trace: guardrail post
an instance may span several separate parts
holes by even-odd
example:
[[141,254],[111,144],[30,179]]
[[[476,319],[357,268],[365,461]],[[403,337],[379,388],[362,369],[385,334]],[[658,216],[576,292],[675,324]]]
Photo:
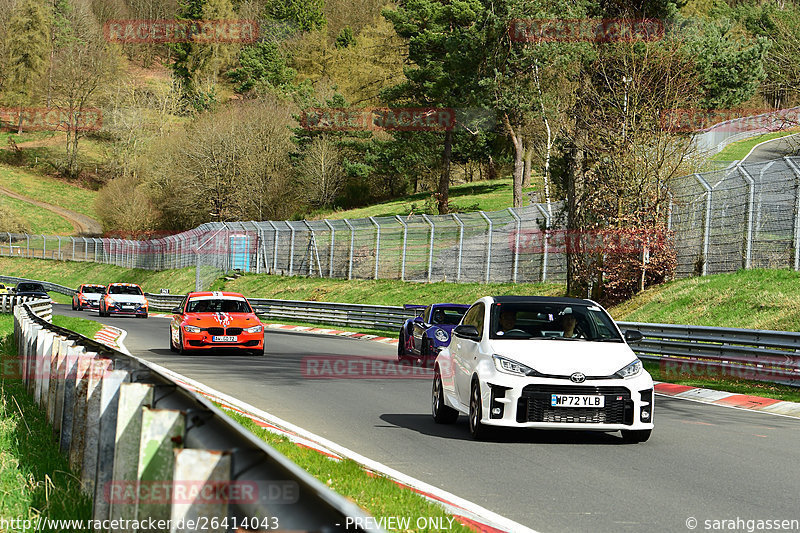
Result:
[[89,396],[89,385],[91,369],[97,354],[89,351],[78,358],[75,382],[75,391],[72,406],[73,411],[71,436],[69,450],[69,465],[74,472],[80,473],[82,468],[86,442],[86,432],[88,420],[86,407]]
[[398,214],[394,216],[401,225],[403,229],[403,241],[401,255],[401,281],[405,281],[405,268],[407,245],[407,233],[408,229],[406,224]]
[[793,267],[795,271],[800,270],[800,180],[800,171],[794,161],[787,157],[783,157],[784,160],[792,170],[795,176],[795,196],[794,219],[794,233],[793,237],[794,249],[794,262]]
[[86,417],[81,475],[82,491],[89,495],[94,495],[97,472],[99,445],[100,422],[102,411],[101,403],[102,383],[111,366],[111,359],[94,359],[88,372],[87,395],[87,400],[85,405]]
[[[130,493],[132,487],[134,495],[138,493],[138,469],[142,427],[142,415],[144,406],[153,404],[153,385],[138,383],[123,383],[120,387],[116,426],[115,431],[115,447],[112,480],[110,484],[103,488],[104,496],[109,501],[109,519],[123,519],[134,520],[137,515],[137,499],[123,498],[120,494]],[[124,529],[111,529],[121,533]]]
[[128,381],[130,375],[127,371],[115,370],[106,374],[100,385],[100,406],[97,462],[93,511],[93,520],[104,520],[109,519],[110,504],[105,494],[106,487],[113,479],[113,473],[115,449],[115,439],[121,383]]
[[[175,459],[173,477],[173,482],[176,487],[187,486],[184,492],[188,495],[192,495],[172,503],[171,518],[173,524],[195,521],[203,517],[226,517],[228,505],[221,497],[208,496],[208,492],[215,495],[226,492],[222,487],[230,487],[230,481],[232,462],[229,452],[192,449],[175,450]],[[209,528],[209,530],[225,533],[226,528],[220,526],[219,528]],[[211,486],[211,491],[199,490],[203,486]],[[194,531],[187,528],[174,530],[175,532]],[[239,494],[240,490],[233,490],[230,494]]]
[[67,353],[65,365],[64,383],[62,400],[58,406],[56,415],[61,417],[59,446],[62,453],[67,454],[69,453],[74,421],[73,417],[74,413],[73,408],[76,395],[76,387],[78,371],[78,362],[85,352],[84,347],[77,347],[69,343],[66,348]]
[[349,228],[351,233],[350,238],[350,245],[348,265],[348,279],[352,279],[353,258],[354,248],[354,239],[355,231],[353,227],[347,219],[342,219]]
[[747,183],[748,188],[747,221],[745,241],[745,248],[744,269],[751,269],[752,242],[753,234],[754,206],[754,180],[748,171],[739,163],[736,164],[740,174]]
[[433,253],[434,239],[435,227],[434,222],[427,216],[429,215],[423,213],[422,218],[429,224],[430,228],[430,233],[429,246],[428,257],[427,280],[429,282],[431,282],[432,276],[432,269]]
[[49,384],[49,373],[53,349],[53,338],[52,334],[43,328],[39,328],[37,336],[34,377],[34,399],[38,405],[42,406],[47,400]]
[[711,209],[712,193],[712,189],[705,179],[699,174],[695,173],[694,176],[706,192],[703,240],[702,250],[703,258],[702,270],[701,275],[703,276],[707,275],[709,259],[710,225],[712,213]]
[[376,226],[376,239],[375,260],[374,275],[374,279],[378,279],[379,262],[380,250],[380,226],[378,222],[372,216],[368,219]]
[[334,259],[335,239],[335,230],[334,226],[330,223],[328,219],[323,219],[324,223],[326,224],[330,231],[330,239],[329,262],[329,278],[333,278],[333,263]]
[[488,283],[490,278],[491,255],[492,241],[492,232],[493,224],[492,220],[488,217],[484,211],[479,211],[480,215],[485,219],[488,224],[487,231],[487,246],[486,263],[485,282]]
[[514,249],[514,257],[512,278],[512,282],[515,283],[517,282],[518,267],[519,253],[519,242],[521,227],[521,220],[517,213],[515,212],[514,208],[509,207],[508,211],[514,218],[516,222],[515,242]]
[[166,496],[153,498],[154,491],[146,491],[151,496],[150,500],[139,501],[136,517],[140,520],[169,520],[171,516],[173,479],[176,448],[180,448],[185,431],[185,423],[184,414],[177,410],[142,408],[142,419],[138,466],[138,479],[141,485],[149,488],[162,486],[171,490],[158,492]]

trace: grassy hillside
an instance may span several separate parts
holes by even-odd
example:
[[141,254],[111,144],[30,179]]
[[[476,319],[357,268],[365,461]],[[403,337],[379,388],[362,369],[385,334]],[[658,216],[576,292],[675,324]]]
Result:
[[729,144],[721,151],[710,159],[718,161],[731,161],[742,160],[750,151],[754,146],[764,141],[789,135],[800,131],[797,127],[788,130],[763,134],[740,141]]
[[739,272],[678,280],[653,288],[610,310],[615,319],[644,322],[685,324],[793,331],[800,331],[800,273],[787,270],[743,270]]
[[22,169],[0,164],[0,185],[19,194],[68,209],[95,218],[94,202],[97,192],[72,185],[60,180]]
[[44,208],[29,203],[21,200],[0,194],[0,206],[6,209],[16,218],[22,221],[30,233],[50,235],[69,235],[73,233],[73,227],[71,223],[57,214]]
[[[451,186],[450,191],[451,204],[457,212],[462,212],[482,210],[487,211],[501,210],[512,206],[513,196],[512,179],[506,179],[488,180],[473,182]],[[431,192],[423,192],[365,207],[336,211],[322,211],[314,213],[315,218],[329,218],[333,219],[354,218],[361,218],[373,216],[387,216],[417,214],[437,214],[435,204],[431,199]],[[524,193],[534,190],[534,186],[524,190]],[[527,205],[527,196],[524,201]]]
[[[451,301],[457,303],[469,303],[486,294],[512,294],[563,295],[563,286],[558,284],[535,284],[515,285],[511,283],[496,283],[487,285],[476,283],[455,284],[451,283],[408,283],[395,280],[332,280],[328,279],[248,274],[232,281],[218,280],[214,285],[214,290],[228,290],[242,293],[250,297],[396,305],[442,301]],[[172,294],[183,294],[195,288],[195,273],[194,268],[156,272],[138,269],[131,270],[103,264],[0,257],[0,275],[23,277],[44,280],[75,288],[82,283],[93,283],[128,282],[140,284],[146,292],[158,292],[162,288],[168,288]]]

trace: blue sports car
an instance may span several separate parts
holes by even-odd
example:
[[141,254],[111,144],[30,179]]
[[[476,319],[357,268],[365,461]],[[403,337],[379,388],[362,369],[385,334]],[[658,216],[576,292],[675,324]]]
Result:
[[445,303],[437,303],[429,306],[419,305],[405,305],[405,309],[414,309],[418,311],[417,317],[407,320],[400,331],[398,347],[398,361],[417,361],[423,364],[432,363],[436,356],[442,348],[449,345],[452,331],[469,308],[469,305]]

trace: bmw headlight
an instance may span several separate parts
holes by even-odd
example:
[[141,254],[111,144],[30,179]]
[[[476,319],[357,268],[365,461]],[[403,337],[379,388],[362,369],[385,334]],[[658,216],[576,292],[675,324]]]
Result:
[[247,333],[260,333],[263,329],[264,328],[260,325],[256,325],[258,326],[253,326],[248,328],[244,328],[243,331]]
[[642,372],[642,364],[640,360],[636,359],[636,360],[627,365],[614,374],[621,378],[630,378],[635,376]]
[[437,340],[441,342],[446,342],[449,340],[449,336],[447,332],[441,329],[437,329],[434,335]]
[[509,374],[521,376],[533,376],[539,374],[535,370],[525,365],[511,359],[494,354],[493,356],[494,364],[498,371]]
[[193,333],[200,333],[202,329],[196,326],[188,325],[184,325],[183,327],[186,332]]

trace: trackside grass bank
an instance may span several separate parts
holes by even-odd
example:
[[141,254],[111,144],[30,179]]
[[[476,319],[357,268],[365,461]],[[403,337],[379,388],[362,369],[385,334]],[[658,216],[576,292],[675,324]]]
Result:
[[446,513],[441,507],[431,502],[409,489],[403,488],[388,478],[368,473],[357,463],[348,459],[336,461],[314,450],[299,446],[283,436],[274,434],[259,426],[249,418],[231,411],[226,412],[236,421],[338,493],[350,499],[374,517],[398,517],[401,521],[408,518],[408,528],[400,529],[388,527],[388,531],[440,531],[440,528],[419,527],[424,522],[428,524],[440,523],[448,527],[447,531],[467,533],[473,533],[472,529],[463,526]]
[[80,493],[80,482],[70,471],[66,460],[59,452],[53,437],[52,427],[47,423],[45,416],[24,388],[18,372],[16,347],[13,337],[13,316],[4,313],[0,318],[0,355],[3,371],[0,377],[0,518],[7,520],[17,519],[30,520],[35,524],[40,517],[68,520],[73,519],[91,519],[92,500]]

